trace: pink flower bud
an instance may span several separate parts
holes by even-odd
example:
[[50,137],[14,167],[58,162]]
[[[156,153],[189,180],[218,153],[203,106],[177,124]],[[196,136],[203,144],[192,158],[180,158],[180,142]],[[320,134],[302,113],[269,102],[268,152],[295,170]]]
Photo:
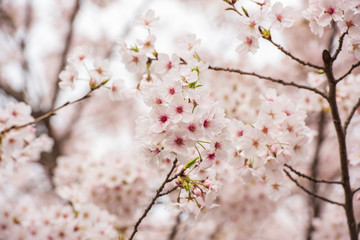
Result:
[[197,196],[201,196],[202,192],[198,187],[195,187],[193,191],[193,193]]
[[208,179],[207,178],[204,182],[204,185],[208,187],[209,188],[212,184],[212,182]]

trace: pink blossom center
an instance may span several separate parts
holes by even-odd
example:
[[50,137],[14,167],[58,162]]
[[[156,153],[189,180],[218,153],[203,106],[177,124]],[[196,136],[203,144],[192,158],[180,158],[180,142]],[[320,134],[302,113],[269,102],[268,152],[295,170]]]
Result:
[[221,143],[217,142],[214,144],[215,149],[221,149]]
[[330,7],[324,12],[327,13],[330,15],[333,15],[335,12],[335,8],[331,7]]
[[239,131],[237,131],[237,136],[239,137],[243,136],[243,131],[241,130]]
[[254,43],[253,42],[252,38],[248,37],[246,37],[245,44],[246,44],[250,46]]
[[12,114],[15,118],[18,114],[19,113],[15,110],[14,111],[13,109]]
[[118,87],[114,85],[113,85],[111,89],[112,92],[117,92],[118,91]]
[[181,137],[177,137],[174,141],[175,144],[179,146],[184,145],[184,141]]
[[183,106],[178,106],[176,109],[177,114],[178,113],[182,113],[183,111]]
[[168,116],[166,115],[161,115],[159,119],[159,120],[161,123],[165,123],[168,119]]
[[195,124],[189,124],[188,129],[190,132],[195,132],[196,131],[196,127]]
[[208,159],[213,160],[215,159],[215,153],[210,153],[212,154],[208,154],[207,158],[208,156]]
[[155,103],[159,105],[160,104],[162,104],[162,100],[158,98],[156,98]]
[[167,64],[167,70],[170,70],[173,66],[172,67],[172,62],[170,60]]
[[283,17],[281,14],[277,14],[276,17],[276,18],[280,23],[282,21]]
[[132,58],[132,62],[137,63],[139,62],[139,60],[137,56],[133,56]]
[[169,89],[169,93],[172,95],[176,94],[175,93],[175,89],[173,87]]
[[268,133],[268,129],[265,125],[262,130],[263,133],[266,134]]
[[251,21],[249,26],[250,26],[251,29],[254,29],[256,25],[256,22],[255,21]]
[[206,119],[203,124],[204,128],[206,128],[210,126],[210,121],[209,121]]

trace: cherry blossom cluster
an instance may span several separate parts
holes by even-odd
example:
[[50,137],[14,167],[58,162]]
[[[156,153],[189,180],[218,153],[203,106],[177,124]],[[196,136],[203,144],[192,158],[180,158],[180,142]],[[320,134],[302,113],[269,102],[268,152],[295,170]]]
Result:
[[55,172],[54,181],[56,187],[56,191],[62,198],[72,202],[75,206],[90,203],[95,204],[99,207],[118,217],[118,221],[121,226],[125,226],[132,225],[135,221],[139,214],[139,207],[147,203],[148,199],[145,189],[150,188],[151,184],[149,173],[144,165],[140,165],[134,159],[134,157],[124,156],[115,156],[111,155],[105,156],[100,159],[94,159],[84,156],[80,156],[62,157],[58,159],[58,165]]
[[[15,128],[33,121],[34,119],[31,115],[31,107],[22,102],[18,103],[9,102],[5,109],[0,109],[0,132],[2,132],[0,138],[0,168],[9,169],[23,163],[38,160],[41,152],[45,151],[47,152],[51,150],[53,142],[47,135],[43,134],[39,136],[36,135],[36,129],[31,125],[25,127]],[[13,127],[13,129],[9,131],[5,131]]]
[[[137,122],[138,128],[138,138],[142,145],[142,151],[149,165],[169,169],[175,159],[180,163],[176,171],[183,173],[177,178],[177,183],[180,189],[177,201],[181,207],[191,209],[205,209],[210,207],[217,194],[218,184],[215,175],[211,169],[218,162],[225,161],[227,157],[227,138],[226,125],[229,120],[225,119],[224,112],[218,105],[209,99],[209,91],[202,83],[201,76],[207,66],[196,53],[196,49],[200,42],[195,35],[187,35],[180,43],[184,54],[182,58],[174,54],[170,56],[166,54],[157,52],[154,47],[155,38],[148,29],[149,35],[145,41],[138,40],[138,45],[129,48],[125,43],[121,42],[121,48],[122,60],[129,71],[137,74],[141,80],[138,87],[143,97],[144,102],[149,108],[149,113],[139,118]],[[156,19],[151,9],[140,23],[148,28]]]
[[0,239],[27,239],[31,240],[42,239],[111,239],[118,239],[118,233],[116,227],[117,226],[116,217],[101,209],[95,205],[90,204],[74,207],[58,203],[50,206],[41,208],[31,201],[18,201],[18,204],[15,204],[16,201],[9,202],[1,201],[2,207],[0,211]]
[[[238,39],[242,42],[236,49],[238,53],[245,53],[250,52],[255,53],[259,47],[259,38],[271,39],[271,29],[280,30],[291,27],[295,21],[295,13],[292,7],[284,7],[282,3],[276,2],[272,6],[270,0],[260,1],[247,1],[256,5],[259,9],[258,11],[250,12],[243,6],[244,2],[242,1],[236,1],[226,0],[224,1],[231,5],[231,8],[227,8],[227,10],[232,10],[238,13],[240,18],[239,20]],[[241,9],[240,11],[237,9]]]
[[268,187],[265,191],[270,198],[276,200],[289,193],[284,176],[282,171],[284,164],[290,164],[305,160],[309,153],[307,149],[308,144],[312,137],[311,131],[305,124],[306,113],[302,110],[293,102],[285,96],[277,96],[275,89],[270,89],[265,93],[262,105],[258,114],[257,120],[253,123],[246,123],[236,120],[231,123],[232,143],[236,148],[234,163],[240,170],[242,178],[246,184],[255,181],[265,181]]
[[353,55],[358,60],[360,60],[360,5],[358,1],[352,0],[324,0],[318,1],[314,0],[310,0],[307,10],[304,13],[304,17],[309,21],[309,25],[312,32],[317,35],[322,36],[324,32],[324,28],[328,28],[331,27],[331,22],[334,21],[339,28],[341,33],[347,35],[345,43],[347,47],[348,52]]
[[124,83],[122,79],[116,79],[112,80],[110,85],[106,84],[111,80],[111,73],[110,69],[111,63],[108,59],[97,59],[93,60],[91,56],[89,46],[80,46],[73,49],[70,55],[67,60],[67,64],[64,70],[60,72],[59,77],[60,81],[58,86],[63,89],[70,89],[74,90],[76,87],[76,81],[83,81],[87,82],[91,90],[94,90],[100,87],[105,86],[110,90],[109,93],[110,98],[115,101],[122,100],[125,98],[124,91]]

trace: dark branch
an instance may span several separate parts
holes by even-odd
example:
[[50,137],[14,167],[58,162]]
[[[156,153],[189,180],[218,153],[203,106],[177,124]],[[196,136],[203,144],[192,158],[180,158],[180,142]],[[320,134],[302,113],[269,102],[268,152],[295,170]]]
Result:
[[311,196],[312,196],[326,202],[337,205],[344,207],[344,204],[333,201],[324,197],[318,195],[310,191],[297,182],[298,181],[294,179],[287,170],[283,169],[285,170],[283,170],[286,174],[298,187]]
[[170,182],[170,177],[173,172],[175,168],[177,163],[177,159],[176,158],[173,162],[172,168],[171,168],[164,181],[157,191],[155,196],[154,197],[151,202],[145,210],[142,216],[139,218],[134,227],[134,229],[129,239],[130,240],[132,240],[138,230],[139,225],[146,216],[151,209],[155,202],[160,196],[162,191],[166,184]]
[[360,187],[356,189],[352,192],[353,196],[356,192],[360,191]]
[[291,166],[287,164],[283,165],[288,168],[293,172],[300,177],[307,179],[310,181],[317,183],[335,184],[343,184],[339,181],[332,181],[316,179],[307,175],[304,174],[296,170]]
[[318,89],[303,85],[298,84],[293,82],[287,82],[283,80],[265,76],[252,72],[248,72],[242,71],[238,69],[226,68],[209,66],[208,68],[215,71],[221,71],[237,73],[241,75],[245,75],[252,76],[262,79],[270,81],[276,83],[286,86],[290,86],[295,87],[301,89],[303,89],[314,92],[314,93],[318,94],[324,98],[327,99],[327,98],[326,94],[319,90]]
[[340,36],[339,40],[339,44],[337,49],[333,57],[332,56],[333,61],[335,61],[342,49],[344,39],[345,35],[349,32],[347,31],[345,32]]
[[341,77],[336,80],[336,83],[340,82],[342,80],[349,75],[350,75],[353,70],[359,66],[360,66],[360,61],[352,65],[350,69]]
[[90,97],[92,92],[98,89],[106,83],[106,81],[101,84],[100,84],[96,87],[91,89],[88,93],[79,99],[76,100],[72,102],[67,102],[64,104],[38,117],[33,121],[20,125],[14,125],[0,132],[0,138],[1,138],[10,131],[16,129],[16,130],[19,129],[24,128],[31,125],[35,124],[56,114],[57,111],[65,107],[82,101]]
[[[159,197],[166,195],[167,195],[172,192],[176,190],[179,186],[176,186],[171,189],[163,193],[159,194]],[[171,182],[170,180],[169,182]]]
[[[69,22],[70,27],[66,37],[65,44],[61,59],[60,67],[56,76],[56,80],[58,80],[58,76],[60,73],[65,67],[66,63],[66,59],[69,52],[73,34],[74,30],[74,25],[75,19],[80,8],[80,0],[76,0],[73,11],[71,14]],[[55,87],[54,93],[53,93],[51,101],[51,108],[53,108],[58,94],[59,88],[58,84],[56,84]]]
[[313,64],[309,62],[306,62],[294,56],[289,52],[286,50],[280,45],[274,42],[273,42],[271,38],[263,38],[265,39],[272,43],[275,46],[282,52],[289,57],[297,62],[302,65],[311,67],[317,69],[321,69],[322,71],[323,67],[322,66],[318,66]]
[[350,114],[346,120],[344,124],[344,133],[346,134],[347,129],[351,121],[351,120],[354,115],[356,111],[360,106],[360,97],[357,102],[352,109],[350,113]]

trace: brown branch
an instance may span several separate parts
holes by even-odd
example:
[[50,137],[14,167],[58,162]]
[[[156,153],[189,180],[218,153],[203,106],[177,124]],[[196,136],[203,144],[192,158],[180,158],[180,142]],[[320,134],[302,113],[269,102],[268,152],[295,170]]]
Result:
[[312,192],[304,187],[300,184],[299,185],[298,181],[293,178],[287,170],[283,169],[283,170],[286,174],[298,187],[311,196],[312,196],[326,202],[337,205],[345,207],[344,206],[344,204],[333,201],[324,197],[318,195]]
[[347,129],[350,123],[352,118],[354,115],[356,111],[360,106],[360,97],[357,102],[353,107],[351,111],[344,124],[344,132],[346,135]]
[[349,68],[348,72],[345,73],[342,77],[338,78],[335,82],[337,83],[339,82],[349,75],[350,75],[353,70],[359,66],[360,66],[360,61],[352,65],[350,69]]
[[291,166],[287,164],[283,165],[288,168],[293,172],[300,177],[307,179],[310,181],[315,182],[313,183],[318,183],[335,184],[343,184],[339,181],[334,181],[322,180],[311,177],[300,172],[296,170]]
[[238,69],[226,68],[209,66],[208,68],[215,71],[223,71],[228,72],[237,73],[241,75],[245,75],[252,76],[262,79],[270,81],[276,83],[286,86],[290,86],[311,91],[317,94],[318,94],[324,98],[327,99],[327,98],[326,94],[319,90],[318,89],[303,85],[298,84],[293,82],[287,82],[283,80],[265,76],[252,72],[246,72]]
[[270,38],[263,38],[267,40],[275,46],[282,52],[289,57],[302,65],[311,67],[317,69],[321,69],[322,71],[323,67],[322,66],[318,66],[313,64],[309,62],[306,62],[296,57],[286,50],[280,45],[276,43]]
[[339,40],[339,44],[337,49],[333,57],[332,56],[332,61],[335,61],[342,49],[344,39],[345,35],[349,32],[347,31],[345,32],[340,36]]
[[[172,192],[176,190],[176,189],[180,187],[178,186],[176,186],[171,189],[163,193],[161,193],[160,192],[159,197],[166,195],[167,195]],[[170,180],[169,178],[169,182],[172,182]]]
[[[58,80],[58,76],[60,73],[65,67],[66,63],[66,59],[69,52],[73,34],[74,30],[74,25],[75,19],[79,11],[80,7],[80,0],[76,0],[73,11],[71,14],[69,22],[70,27],[66,37],[64,49],[62,53],[61,62],[60,67],[56,76],[57,81]],[[49,108],[53,108],[59,91],[59,87],[57,83],[55,86],[54,94],[52,95],[51,102],[51,107]]]
[[356,189],[352,192],[353,196],[357,191],[360,191],[360,187]]
[[[318,175],[319,163],[320,157],[319,159],[320,152],[324,138],[324,129],[326,125],[327,121],[326,120],[326,115],[324,111],[319,112],[319,119],[317,129],[318,129],[318,133],[315,150],[311,166],[310,168],[311,172],[311,178],[316,179]],[[321,206],[317,199],[311,196],[309,198],[309,204],[312,209],[312,211],[309,215],[308,226],[306,235],[306,239],[308,240],[312,240],[312,234],[315,229],[314,228],[313,223],[313,219],[315,219],[319,217],[321,212]],[[317,194],[318,192],[318,185],[314,182],[310,182],[310,188],[313,193]],[[330,46],[329,49],[331,48]]]
[[340,156],[341,175],[342,185],[344,192],[344,197],[345,201],[344,206],[347,219],[347,223],[350,237],[351,240],[358,240],[357,227],[354,214],[353,202],[349,171],[346,140],[346,133],[342,127],[341,120],[336,99],[336,82],[333,73],[333,60],[330,54],[327,50],[324,50],[323,53],[324,71],[326,75],[329,86],[329,95],[327,99],[331,110],[331,114],[336,133],[337,138],[338,142]]
[[176,158],[173,162],[172,168],[171,168],[166,177],[164,181],[159,188],[156,193],[156,194],[148,206],[145,210],[143,214],[138,220],[134,226],[134,228],[129,240],[132,240],[138,230],[139,225],[146,216],[151,209],[155,202],[160,196],[162,191],[166,184],[170,182],[170,177],[174,170],[178,161]]
[[35,124],[56,114],[57,111],[65,107],[82,101],[90,97],[92,92],[98,89],[106,83],[106,81],[102,82],[104,83],[98,85],[97,87],[93,88],[85,95],[79,99],[76,100],[72,102],[67,102],[64,104],[38,117],[34,120],[30,122],[20,125],[14,125],[0,132],[0,136],[1,138],[10,131],[13,130],[17,130]]

